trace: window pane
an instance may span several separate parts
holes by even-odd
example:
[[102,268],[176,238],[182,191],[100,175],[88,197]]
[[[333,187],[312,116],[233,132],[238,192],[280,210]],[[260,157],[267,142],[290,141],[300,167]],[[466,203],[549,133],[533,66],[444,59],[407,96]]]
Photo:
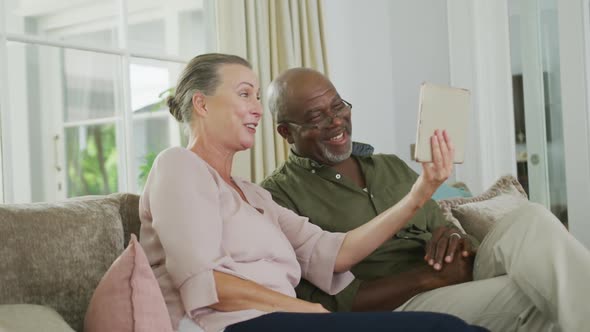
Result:
[[158,54],[166,53],[165,32],[165,24],[163,19],[154,19],[147,21],[140,21],[134,24],[130,24],[128,29],[129,39],[129,49],[134,51],[147,53]]
[[118,16],[117,1],[113,0],[100,1],[78,0],[46,0],[42,1],[36,0],[6,0],[5,6],[7,14],[7,32],[32,35],[46,39],[70,42],[96,47],[117,47],[117,32]]
[[171,120],[164,116],[163,118],[144,118],[134,119],[133,123],[134,127],[134,135],[135,153],[134,166],[137,170],[137,188],[140,193],[143,189],[144,185],[155,158],[159,152],[170,146],[170,134],[169,121]]
[[113,55],[66,49],[63,53],[63,60],[65,89],[65,105],[64,120],[68,122],[89,120],[114,116],[118,100],[123,100],[121,79],[117,79],[121,74],[120,57]]
[[154,54],[165,54],[189,59],[200,53],[204,52],[206,48],[206,33],[202,0],[164,2],[157,0],[130,0],[128,4],[128,21],[129,47],[131,51]]
[[[85,170],[88,165],[103,165],[95,160],[105,160],[112,164],[114,133],[113,128],[108,131],[105,126],[114,127],[116,110],[120,108],[122,98],[119,94],[120,74],[116,69],[121,67],[118,56],[21,43],[9,42],[7,46],[8,76],[11,82],[8,87],[9,103],[7,109],[10,131],[2,136],[12,148],[4,152],[3,158],[12,171],[14,202],[53,201],[80,194],[91,194],[99,192],[86,175],[72,172]],[[112,177],[120,174],[105,164],[109,177],[108,191],[116,191],[116,182],[112,183]],[[98,142],[104,149],[98,149],[94,128],[106,131]],[[94,164],[87,158],[95,158]]]
[[106,124],[108,125],[84,126],[65,129],[66,143],[67,191],[67,196],[70,197],[88,195],[101,195],[118,192],[118,155],[116,145],[115,124]]
[[135,171],[138,191],[142,190],[155,157],[160,151],[171,146],[177,146],[181,144],[180,127],[169,113],[165,100],[173,88],[178,76],[184,65],[180,64],[161,61],[140,59],[133,59],[130,68],[131,98],[133,117],[133,145],[134,157],[132,166]]

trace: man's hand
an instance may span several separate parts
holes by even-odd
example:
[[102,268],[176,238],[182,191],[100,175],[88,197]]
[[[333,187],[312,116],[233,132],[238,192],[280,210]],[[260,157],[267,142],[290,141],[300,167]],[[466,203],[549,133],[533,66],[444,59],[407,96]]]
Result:
[[471,241],[460,233],[457,229],[441,226],[434,231],[431,240],[426,243],[426,253],[424,258],[431,267],[432,265],[435,270],[442,270],[444,263],[452,263],[454,260],[456,255],[460,255],[464,257],[474,256],[475,252],[473,251]]
[[445,264],[443,268],[439,271],[433,271],[436,275],[436,280],[437,278],[440,287],[442,287],[461,283],[468,282],[473,280],[473,270],[474,256],[470,256],[468,257],[459,257],[452,262]]

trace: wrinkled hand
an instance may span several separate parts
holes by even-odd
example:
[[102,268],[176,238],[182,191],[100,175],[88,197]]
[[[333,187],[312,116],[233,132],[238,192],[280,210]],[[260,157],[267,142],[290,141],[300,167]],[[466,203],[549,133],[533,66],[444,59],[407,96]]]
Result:
[[423,171],[412,188],[411,192],[414,196],[420,206],[430,199],[432,195],[441,184],[452,174],[454,157],[454,147],[449,136],[446,131],[435,130],[434,134],[431,138],[432,162],[422,163]]
[[445,263],[451,263],[455,260],[455,256],[460,255],[464,258],[475,256],[472,244],[470,240],[462,235],[457,229],[443,226],[439,227],[433,232],[432,237],[426,244],[426,253],[424,258],[431,267],[432,265],[435,270],[441,270]]

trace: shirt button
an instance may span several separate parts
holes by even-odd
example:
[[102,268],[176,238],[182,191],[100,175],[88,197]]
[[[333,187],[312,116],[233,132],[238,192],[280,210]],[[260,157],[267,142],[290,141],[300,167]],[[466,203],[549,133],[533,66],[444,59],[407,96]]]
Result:
[[370,194],[371,198],[374,198],[374,194]]
[[311,173],[315,174],[317,172],[315,171],[317,170],[313,169],[312,168]]
[[340,174],[336,174],[335,178],[336,176],[336,179],[340,180],[338,179],[341,179],[341,175]]
[[318,166],[317,163],[313,162],[311,163],[312,167],[317,167]]

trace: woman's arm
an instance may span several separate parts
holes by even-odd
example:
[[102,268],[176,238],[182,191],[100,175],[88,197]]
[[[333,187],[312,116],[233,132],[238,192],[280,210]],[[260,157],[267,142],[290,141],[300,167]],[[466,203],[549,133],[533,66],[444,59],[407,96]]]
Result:
[[334,272],[340,272],[346,271],[366,257],[397,232],[402,229],[415,214],[431,197],[435,190],[452,174],[454,149],[446,132],[436,131],[431,140],[433,163],[422,163],[423,171],[409,193],[399,202],[370,221],[347,233],[337,257]]
[[214,276],[219,302],[211,305],[209,307],[219,311],[233,311],[254,309],[266,312],[273,312],[277,311],[286,312],[325,313],[329,312],[321,304],[309,302],[285,295],[267,288],[249,280],[242,279],[226,273],[214,271]]

